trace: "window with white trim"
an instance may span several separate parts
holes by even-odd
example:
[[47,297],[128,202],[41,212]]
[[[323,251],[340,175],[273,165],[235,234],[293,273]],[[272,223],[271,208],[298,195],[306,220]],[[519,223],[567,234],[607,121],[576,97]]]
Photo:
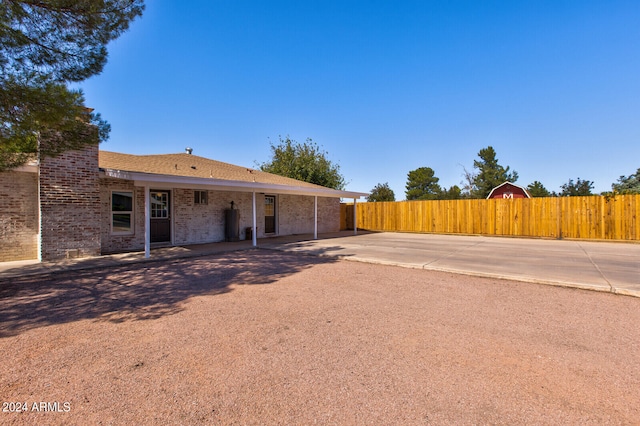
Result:
[[134,228],[134,220],[133,203],[134,195],[133,191],[112,191],[111,196],[111,230],[112,234],[133,234]]

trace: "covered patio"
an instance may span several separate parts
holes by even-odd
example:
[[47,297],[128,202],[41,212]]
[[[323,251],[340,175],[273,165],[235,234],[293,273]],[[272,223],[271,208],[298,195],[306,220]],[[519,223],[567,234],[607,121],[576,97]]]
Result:
[[[258,246],[258,238],[305,234],[311,234],[313,239],[317,239],[319,233],[335,232],[339,230],[339,199],[350,199],[356,204],[359,198],[369,194],[360,192],[337,190],[293,179],[196,156],[190,153],[154,155],[134,155],[100,151],[100,174],[103,190],[103,200],[128,190],[130,195],[131,211],[143,211],[143,218],[130,216],[129,247],[144,247],[145,257],[150,257],[154,246],[154,219],[160,215],[167,219],[169,230],[166,244],[174,246],[196,245],[200,243],[220,242],[220,228],[227,226],[221,212],[235,206],[241,209],[242,225],[237,225],[237,229],[246,229],[245,238],[250,239],[253,247]],[[126,251],[127,247],[123,244],[115,250],[109,249],[126,240],[127,233],[122,233],[123,237],[115,232],[115,212],[112,211],[111,232],[103,235],[103,251]],[[156,194],[165,192],[164,210],[158,213]],[[261,213],[271,217],[265,217],[264,228],[260,229],[258,218]],[[199,233],[207,233],[207,237],[193,236],[197,227],[203,230]],[[206,206],[197,205],[201,196]],[[144,228],[144,241],[139,233]],[[263,204],[259,205],[258,196]],[[272,227],[267,230],[267,223]]]

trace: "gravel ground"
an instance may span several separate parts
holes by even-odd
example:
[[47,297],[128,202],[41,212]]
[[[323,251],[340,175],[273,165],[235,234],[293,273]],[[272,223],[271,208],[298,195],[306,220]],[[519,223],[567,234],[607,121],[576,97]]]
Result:
[[601,293],[322,258],[265,250],[251,250],[183,260],[68,273],[51,277],[0,282],[0,397],[3,403],[1,424],[372,424],[640,424],[640,299]]

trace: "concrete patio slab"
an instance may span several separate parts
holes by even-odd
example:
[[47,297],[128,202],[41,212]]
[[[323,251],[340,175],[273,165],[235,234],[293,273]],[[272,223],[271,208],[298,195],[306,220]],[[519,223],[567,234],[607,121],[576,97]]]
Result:
[[284,243],[266,241],[261,246],[275,249],[308,253],[317,255],[336,256],[344,259],[466,274],[587,289],[636,296],[640,297],[640,244],[609,242],[593,242],[560,240],[524,239],[496,237],[392,233],[364,233],[359,235],[335,238]]
[[[355,236],[351,230],[337,233],[324,234],[317,240],[313,240],[311,235],[300,235],[258,239],[258,248],[271,249],[334,257],[348,260],[454,273],[497,278],[586,289],[640,297],[640,244],[631,243],[530,239],[498,237],[397,233],[380,233],[362,232]],[[143,252],[110,255],[52,263],[40,263],[36,261],[6,262],[0,264],[0,280],[32,275],[60,273],[70,270],[105,267],[131,263],[161,261],[170,259],[201,256],[221,252],[252,249],[251,240],[228,243],[216,243],[177,247],[159,248],[152,250],[151,258],[146,259]]]

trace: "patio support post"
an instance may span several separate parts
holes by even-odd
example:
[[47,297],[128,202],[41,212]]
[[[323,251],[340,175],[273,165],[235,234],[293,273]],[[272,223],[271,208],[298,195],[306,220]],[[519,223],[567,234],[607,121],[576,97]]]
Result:
[[144,187],[145,195],[145,253],[145,258],[150,258],[150,189],[149,185]]
[[314,240],[318,240],[318,197],[314,195]]
[[357,198],[354,197],[354,204],[353,215],[354,231],[354,235],[357,235]]
[[254,189],[252,192],[252,229],[253,227],[252,236],[252,244],[255,248],[257,245],[257,230],[256,209],[256,194]]

